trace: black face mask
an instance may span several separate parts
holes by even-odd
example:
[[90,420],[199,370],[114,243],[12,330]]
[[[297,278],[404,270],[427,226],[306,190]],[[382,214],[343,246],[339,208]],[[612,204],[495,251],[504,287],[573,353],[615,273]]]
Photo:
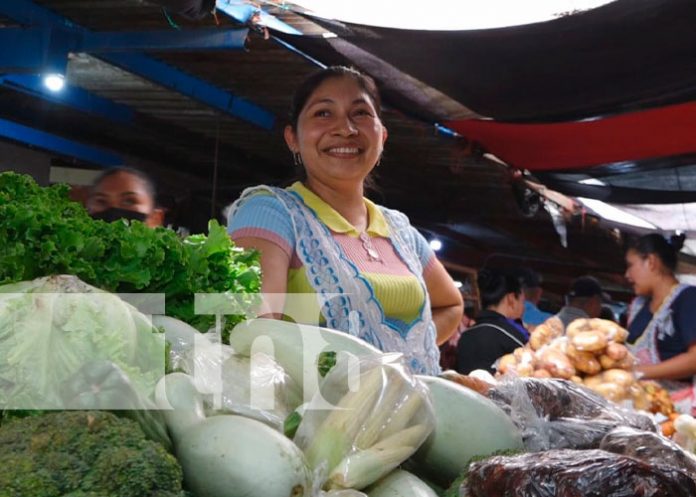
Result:
[[108,222],[113,222],[121,219],[125,219],[130,221],[135,220],[143,222],[147,219],[147,214],[130,210],[118,208],[110,208],[90,215],[93,219],[102,220]]

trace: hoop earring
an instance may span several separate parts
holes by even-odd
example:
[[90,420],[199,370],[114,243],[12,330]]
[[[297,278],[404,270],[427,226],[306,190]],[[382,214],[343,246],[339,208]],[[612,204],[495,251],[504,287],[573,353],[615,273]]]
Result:
[[299,152],[293,152],[292,154],[293,158],[293,162],[295,166],[303,166],[303,162],[301,156]]

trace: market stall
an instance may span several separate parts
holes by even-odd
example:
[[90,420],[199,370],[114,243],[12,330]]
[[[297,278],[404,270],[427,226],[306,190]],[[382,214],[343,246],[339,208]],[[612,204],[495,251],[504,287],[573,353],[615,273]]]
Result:
[[[632,372],[633,359],[623,345],[626,330],[602,320],[577,320],[564,335],[550,323],[536,328],[529,345],[500,360],[498,378],[444,372],[441,377],[414,375],[400,354],[387,354],[350,335],[325,328],[253,317],[260,278],[255,254],[237,250],[214,222],[206,234],[182,238],[163,228],[149,229],[137,221],[108,223],[89,218],[81,205],[69,201],[65,187],[40,188],[26,175],[0,174],[0,217],[2,305],[0,312],[0,396],[3,406],[0,430],[0,495],[24,496],[221,497],[266,496],[528,497],[626,495],[685,497],[696,495],[696,423],[689,415],[676,416],[658,386],[642,385]],[[166,304],[158,312],[146,311],[140,295],[160,293]],[[203,314],[193,294],[216,293]],[[673,430],[658,425],[670,420]]]

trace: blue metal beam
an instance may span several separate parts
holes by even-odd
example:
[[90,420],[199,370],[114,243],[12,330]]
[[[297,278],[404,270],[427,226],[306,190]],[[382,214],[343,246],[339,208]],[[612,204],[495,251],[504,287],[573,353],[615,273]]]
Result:
[[214,28],[210,29],[150,31],[102,32],[92,32],[84,34],[79,51],[96,54],[116,52],[167,51],[218,50],[243,49],[248,32],[246,28],[238,29]]
[[0,72],[11,73],[25,72],[34,74],[49,72],[64,74],[67,63],[67,55],[76,45],[79,39],[64,29],[38,28],[1,28],[0,33]]
[[8,88],[35,96],[88,113],[122,124],[133,124],[135,112],[129,107],[98,96],[78,87],[67,84],[60,92],[52,92],[45,87],[42,76],[32,75],[5,75],[0,77],[0,84]]
[[0,137],[33,146],[56,153],[88,162],[104,166],[114,166],[123,164],[122,158],[117,155],[98,148],[86,145],[45,132],[28,127],[8,120],[0,119]]
[[42,28],[32,27],[30,28],[0,28],[0,67],[13,69],[37,67],[52,53],[65,58],[68,52],[103,53],[116,52],[216,50],[243,49],[249,29],[227,29],[221,28],[180,31],[171,30],[159,31],[91,32],[48,27]]
[[[255,104],[203,80],[187,74],[173,67],[146,56],[137,54],[105,54],[100,57],[107,61],[118,65],[127,71],[143,77],[163,86],[174,90],[188,97],[206,104],[221,111],[252,123],[266,129],[272,129],[276,119],[272,113]],[[69,28],[81,34],[93,34],[92,32],[28,0],[12,0],[8,1],[0,1],[0,14],[25,25],[40,25],[44,27]]]
[[224,112],[244,119],[265,129],[272,129],[276,118],[273,114],[242,98],[237,97],[213,85],[185,73],[164,63],[139,54],[104,54],[101,58],[114,65],[121,67],[127,71],[137,74],[160,85],[199,101]]
[[251,5],[245,0],[216,0],[216,9],[223,12],[230,17],[242,23],[248,23],[256,12],[259,14],[259,24],[284,33],[296,35],[302,35],[302,33],[293,27],[285,23],[255,6]]

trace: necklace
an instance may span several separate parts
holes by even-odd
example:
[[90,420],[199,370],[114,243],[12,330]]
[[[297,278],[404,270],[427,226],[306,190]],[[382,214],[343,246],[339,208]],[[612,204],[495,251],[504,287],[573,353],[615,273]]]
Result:
[[361,240],[363,248],[364,248],[367,254],[371,260],[376,261],[381,260],[380,254],[377,251],[372,244],[370,237],[364,231],[359,234],[359,239]]

